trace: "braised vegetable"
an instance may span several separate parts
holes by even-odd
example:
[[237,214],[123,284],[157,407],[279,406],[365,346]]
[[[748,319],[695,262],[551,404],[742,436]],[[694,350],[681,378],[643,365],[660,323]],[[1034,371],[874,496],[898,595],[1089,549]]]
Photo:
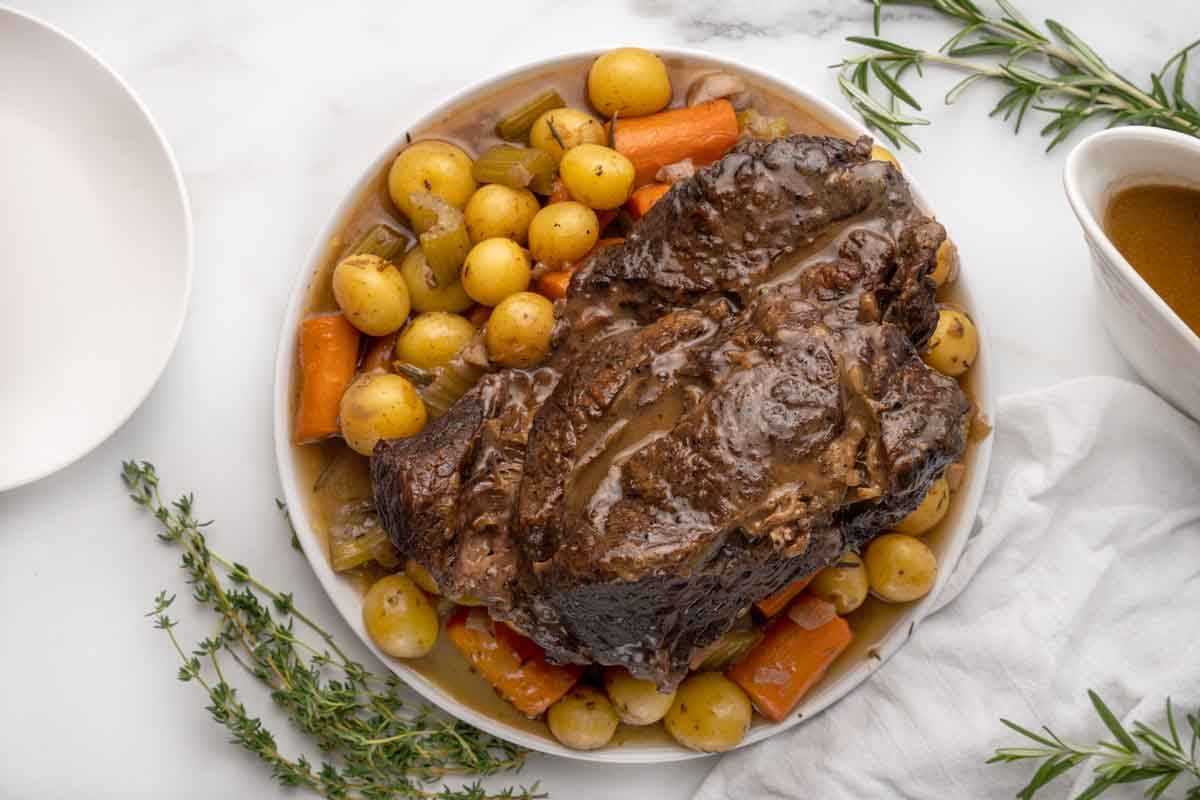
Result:
[[436,222],[419,235],[420,246],[437,287],[450,286],[459,280],[459,271],[471,246],[463,212],[431,193],[421,192],[413,195],[411,201],[415,208],[435,214]]
[[841,615],[849,614],[861,606],[869,592],[868,578],[861,558],[853,552],[846,552],[839,558],[838,562],[818,572],[807,588],[808,592],[833,604],[837,613]]
[[629,159],[612,149],[598,144],[581,144],[565,152],[560,164],[560,174],[572,197],[590,208],[601,210],[618,208],[628,199],[634,179],[634,168]]
[[669,110],[646,117],[628,119],[621,117],[613,128],[612,137],[614,149],[629,158],[635,168],[635,186],[651,182],[661,167],[688,159],[698,166],[708,165],[721,158],[736,142],[739,135],[738,121],[732,105],[726,100],[718,100],[693,107]]
[[560,177],[556,177],[553,186],[551,194],[547,196],[547,204],[553,204],[568,201],[572,199],[566,185]]
[[948,483],[944,477],[940,477],[931,484],[929,490],[917,508],[893,527],[896,532],[914,536],[918,536],[926,533],[938,524],[944,517],[948,510],[950,503],[950,492]]
[[473,304],[466,314],[467,319],[477,328],[482,327],[490,317],[492,309],[481,304]]
[[482,609],[458,607],[446,621],[446,632],[450,639],[467,658],[478,673],[520,711],[530,717],[536,717],[545,711],[575,685],[582,671],[578,665],[553,665],[548,662],[541,647],[502,624],[493,622]]
[[611,740],[619,723],[617,712],[605,694],[589,685],[578,685],[548,709],[546,721],[551,732],[562,744],[577,750],[593,750],[607,745]]
[[627,47],[613,50],[599,57],[591,66],[587,80],[588,95],[593,106],[608,118],[618,115],[622,118],[651,114],[665,108],[672,99],[672,88],[665,63],[656,54],[641,48]]
[[472,159],[460,147],[444,141],[426,140],[410,144],[395,159],[388,173],[388,190],[392,202],[410,221],[415,232],[421,233],[436,223],[436,215],[417,208],[412,202],[413,195],[422,192],[431,192],[455,208],[462,209],[477,186],[472,174]]
[[936,262],[935,267],[930,276],[936,285],[940,288],[954,282],[958,274],[960,263],[957,247],[947,238],[941,244],[936,252]]
[[582,144],[604,144],[607,140],[607,135],[602,124],[590,115],[577,109],[563,108],[543,114],[534,124],[529,133],[529,144],[548,153],[559,162],[566,151]]
[[664,717],[672,705],[675,695],[674,691],[665,693],[659,692],[654,682],[636,678],[623,667],[608,667],[604,674],[604,686],[609,698],[612,702],[621,721],[629,725],[640,726],[649,725],[659,721]]
[[460,354],[447,365],[438,370],[434,379],[420,390],[430,418],[435,419],[445,414],[454,403],[474,387],[483,373],[483,366],[487,364],[486,354],[477,359],[470,357],[472,351],[477,347],[482,351],[482,345],[473,341],[466,346]]
[[574,201],[552,203],[541,209],[531,222],[529,232],[529,245],[533,259],[552,268],[560,268],[577,261],[587,254],[599,239],[600,223],[595,212],[581,203]]
[[374,255],[358,255],[345,258],[333,269],[332,288],[336,302],[348,321],[361,331],[372,336],[382,336],[398,330],[407,319],[410,309],[410,301],[406,284],[400,272],[389,262]]
[[740,659],[762,640],[762,631],[756,628],[728,630],[720,639],[693,657],[692,666],[693,671],[723,671]]
[[737,113],[737,118],[740,129],[745,134],[758,139],[771,140],[784,137],[790,134],[790,126],[786,119],[779,117],[771,117],[762,114],[755,109],[751,108]]
[[410,557],[405,561],[405,574],[425,592],[430,595],[438,596],[440,593],[439,587],[430,572],[418,562],[414,559]]
[[641,187],[632,192],[627,203],[627,208],[634,220],[640,219],[672,188],[670,183],[652,183]]
[[943,308],[939,310],[937,325],[928,343],[924,358],[927,364],[946,375],[954,377],[960,376],[972,366],[978,354],[979,341],[976,327],[965,313],[951,308]]
[[399,558],[386,533],[381,526],[372,502],[367,500],[344,504],[337,509],[329,528],[329,541],[330,563],[335,572],[342,572],[375,561],[386,567],[398,566]]
[[500,138],[512,141],[524,141],[536,121],[549,111],[563,107],[565,103],[557,91],[551,89],[537,95],[515,110],[501,117],[495,127],[495,132]]
[[526,251],[510,239],[492,238],[481,242],[472,248],[463,267],[462,276],[463,287],[472,300],[487,306],[495,306],[508,296],[526,290],[531,280],[531,265]]
[[380,337],[374,337],[370,340],[360,365],[360,372],[364,373],[389,368],[393,358],[396,337],[392,335],[388,335]]
[[825,673],[828,668],[849,645],[852,639],[850,627],[844,619],[836,616],[818,628],[809,631],[785,615],[777,618],[770,624],[762,642],[728,671],[729,677],[745,690],[760,713],[776,722],[783,721],[800,700]]
[[488,321],[485,331],[488,354],[491,360],[504,366],[526,368],[536,366],[548,355],[555,321],[553,304],[546,297],[530,292],[520,292],[506,298],[496,306]]
[[552,301],[565,297],[571,278],[572,272],[567,270],[557,270],[542,274],[535,283],[535,287],[538,292]]
[[400,658],[416,658],[427,654],[437,641],[439,621],[435,610],[427,597],[411,579],[401,574],[393,574],[385,577],[373,584],[364,597],[363,606],[363,621],[369,635],[378,648],[389,655]]
[[730,73],[718,71],[703,74],[694,79],[687,92],[686,99],[686,106],[694,106],[722,98],[728,99],[737,108],[744,108],[749,102],[748,90],[743,80],[739,77]]
[[682,745],[703,752],[721,752],[731,749],[741,742],[749,728],[752,716],[751,704],[745,692],[735,683],[719,672],[700,672],[687,677],[678,688],[675,699],[664,720],[665,729]]
[[433,274],[420,247],[415,247],[405,256],[400,269],[409,293],[412,310],[419,312],[440,311],[459,313],[469,309],[473,302],[462,287],[460,280],[444,287],[436,285]]
[[756,603],[756,607],[765,615],[769,617],[779,613],[801,592],[805,589],[815,575],[809,574],[796,579],[774,594]]
[[370,456],[378,440],[411,436],[422,429],[426,420],[426,412],[423,402],[410,381],[398,375],[387,373],[376,373],[359,376],[342,395],[339,413],[342,436],[350,447],[360,454]]
[[430,370],[448,364],[476,334],[475,327],[464,317],[446,312],[426,312],[415,317],[396,337],[396,357],[400,360],[426,370]]
[[806,630],[815,630],[823,626],[838,615],[835,607],[832,603],[806,592],[797,597],[789,606],[786,612],[787,618]]
[[340,313],[309,318],[300,323],[298,350],[298,357],[301,375],[296,415],[293,427],[293,442],[306,443],[337,434],[339,406],[343,394],[353,379],[356,369],[360,337],[359,331]]
[[889,533],[878,537],[868,545],[864,558],[870,588],[873,594],[886,602],[909,602],[925,596],[933,587],[937,574],[937,559],[928,546],[917,538],[903,534]]
[[501,184],[488,184],[477,190],[468,203],[464,212],[467,227],[471,242],[477,244],[487,238],[499,237],[508,238],[522,245],[527,241],[527,233],[530,222],[540,207],[537,198],[527,189],[514,189]]
[[480,183],[489,184],[501,184],[515,189],[528,188],[539,194],[550,194],[553,189],[557,164],[551,155],[537,148],[508,145],[496,145],[483,153],[475,163],[472,172],[474,179]]
[[870,157],[872,160],[889,162],[897,169],[901,168],[900,164],[889,149],[877,144],[872,146]]
[[385,224],[377,224],[368,229],[350,249],[348,255],[373,255],[394,262],[404,251],[407,246],[407,239],[397,230]]

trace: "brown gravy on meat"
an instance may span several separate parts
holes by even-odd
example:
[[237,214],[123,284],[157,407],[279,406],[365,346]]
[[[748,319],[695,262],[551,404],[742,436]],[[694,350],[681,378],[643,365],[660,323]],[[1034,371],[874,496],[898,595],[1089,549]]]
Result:
[[[556,88],[569,106],[586,108],[583,61],[574,61],[482,97],[468,98],[428,125],[410,130],[411,139],[438,138],[451,141],[474,153],[500,141],[491,132],[498,117],[544,89]],[[529,720],[491,690],[443,634],[430,655],[403,663],[458,701],[491,718],[554,742],[541,720]],[[330,289],[330,275],[340,256],[370,227],[384,221],[406,232],[402,219],[387,197],[386,166],[371,180],[326,247],[323,260],[311,279],[306,314],[334,311],[337,307]],[[832,682],[876,655],[879,645],[909,608],[902,605],[890,605],[871,598],[848,618],[855,632],[854,642],[829,671],[823,682]],[[853,138],[857,135],[779,95],[750,76],[743,76],[755,99],[755,107],[763,113],[787,118],[793,132]],[[301,482],[310,487],[333,458],[353,453],[337,438],[314,445],[292,447]],[[311,492],[306,511],[316,533],[325,540],[332,517],[342,501],[328,493]],[[611,745],[631,744],[675,746],[661,726],[632,727],[621,725]],[[633,441],[653,433],[652,429],[626,433],[617,428],[595,444],[599,463],[606,466]],[[678,58],[666,57],[678,101],[696,75],[716,68],[713,64],[689,64]],[[764,287],[787,279],[801,261],[835,250],[835,240],[817,241],[803,259],[788,259],[763,280]],[[344,573],[362,593],[387,571],[373,565]],[[953,509],[946,522],[923,538],[940,557],[944,555]],[[962,304],[961,290],[955,284],[939,293],[943,303]],[[663,416],[671,416],[679,397],[663,400]],[[962,380],[964,390],[972,396],[973,371]],[[370,496],[370,486],[364,472],[363,496]],[[973,444],[964,459],[972,463]],[[601,480],[599,466],[592,480]]]
[[1103,227],[1115,246],[1139,274],[1193,332],[1200,334],[1200,189],[1166,185],[1145,185],[1128,188],[1116,193],[1106,208]]

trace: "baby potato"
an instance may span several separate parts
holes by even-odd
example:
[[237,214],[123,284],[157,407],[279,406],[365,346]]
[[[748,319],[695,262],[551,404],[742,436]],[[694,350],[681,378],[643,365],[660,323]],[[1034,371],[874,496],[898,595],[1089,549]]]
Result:
[[395,351],[397,359],[427,370],[442,366],[452,360],[476,332],[475,327],[465,317],[445,312],[427,312],[419,315],[397,335]]
[[577,109],[561,108],[545,112],[534,122],[529,135],[529,145],[551,154],[557,162],[561,159],[565,151],[583,144],[604,144],[607,140],[607,135],[602,125],[590,115]]
[[892,164],[899,171],[901,168],[900,164],[891,151],[884,147],[877,144],[872,146],[870,158],[877,161],[886,161]]
[[616,710],[606,696],[594,687],[579,684],[548,709],[546,719],[551,732],[563,744],[576,750],[591,750],[603,747],[612,739],[619,722]]
[[675,692],[660,693],[653,681],[639,679],[632,676],[626,669],[619,667],[609,667],[604,673],[604,685],[609,698],[615,707],[621,722],[636,726],[650,725],[662,719],[670,708],[674,700]]
[[418,246],[407,252],[400,269],[409,293],[412,310],[419,312],[440,311],[458,313],[469,309],[474,303],[462,287],[461,282],[456,282],[448,286],[440,287],[435,284],[434,276],[426,261],[423,250]]
[[402,574],[392,574],[374,583],[364,597],[362,613],[364,624],[372,640],[384,653],[399,658],[416,658],[426,655],[433,647],[438,637],[439,621],[435,610],[429,600],[412,579]]
[[506,298],[497,305],[488,319],[485,334],[485,339],[490,359],[504,366],[523,368],[530,368],[540,363],[548,355],[555,321],[553,303],[540,294],[529,292],[519,292]]
[[935,555],[921,540],[904,534],[888,533],[878,537],[869,544],[864,559],[870,588],[873,594],[888,602],[909,602],[924,596],[932,589],[937,573],[937,561]]
[[812,594],[833,604],[837,613],[843,615],[849,614],[861,606],[869,592],[868,577],[862,559],[854,552],[847,552],[842,554],[837,563],[821,570],[808,585],[807,591]]
[[497,237],[484,240],[471,249],[463,266],[462,275],[463,288],[474,301],[486,306],[495,306],[508,296],[525,290],[531,281],[531,267],[529,258],[524,249],[511,240]]
[[641,48],[627,47],[613,50],[599,57],[592,65],[588,73],[587,86],[589,98],[593,106],[608,118],[618,115],[625,117],[652,114],[665,108],[672,99],[672,88],[665,63],[656,54]]
[[752,713],[751,703],[743,690],[735,683],[720,672],[698,672],[687,677],[679,687],[673,703],[664,720],[667,731],[682,745],[703,752],[723,752],[736,746],[744,737],[750,725]]
[[596,144],[582,144],[569,150],[563,156],[560,166],[560,175],[572,197],[590,208],[600,210],[617,208],[627,201],[636,175],[634,165],[627,157],[611,148]]
[[405,574],[425,592],[430,595],[438,596],[440,592],[438,585],[429,571],[413,558],[409,557],[405,564]]
[[413,385],[404,377],[389,373],[370,373],[357,378],[341,397],[339,418],[342,436],[348,445],[358,453],[369,457],[379,439],[402,438],[418,433],[425,425],[427,414],[423,401]]
[[419,208],[412,203],[411,195],[421,192],[430,192],[457,209],[463,209],[477,186],[472,174],[472,159],[463,149],[451,143],[437,140],[423,140],[408,145],[394,160],[388,174],[388,189],[392,202],[409,219],[416,233],[423,232],[436,223],[436,213],[428,208]]
[[930,276],[939,289],[956,280],[959,268],[959,258],[957,248],[950,239],[945,239],[939,246],[936,252],[936,260],[935,267]]
[[398,330],[407,319],[410,309],[410,300],[407,286],[400,272],[389,262],[379,256],[363,254],[347,257],[337,264],[332,275],[332,289],[337,304],[351,323],[362,332],[372,336],[383,336]]
[[530,251],[534,260],[545,264],[553,269],[558,269],[583,257],[592,249],[599,237],[599,221],[594,211],[581,203],[573,201],[551,203],[539,211],[530,224],[529,235]]
[[477,244],[485,239],[497,237],[508,238],[520,244],[526,244],[529,224],[541,206],[534,194],[527,189],[516,189],[500,184],[487,184],[476,191],[468,202],[465,211],[466,225],[472,244]]
[[919,536],[925,534],[940,522],[949,508],[950,494],[948,483],[944,477],[939,477],[932,485],[920,504],[916,509],[894,526],[896,532],[912,536]]
[[924,358],[928,365],[948,376],[957,377],[965,373],[976,360],[979,345],[977,329],[966,314],[958,310],[950,308],[941,308],[939,312],[937,325],[928,343]]

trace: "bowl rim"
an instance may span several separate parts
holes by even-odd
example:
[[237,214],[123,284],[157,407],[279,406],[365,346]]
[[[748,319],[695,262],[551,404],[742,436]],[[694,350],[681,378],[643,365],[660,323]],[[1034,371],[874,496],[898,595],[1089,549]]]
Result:
[[[306,556],[327,595],[356,635],[393,673],[430,703],[490,734],[537,752],[591,762],[641,764],[680,761],[711,755],[677,747],[626,745],[592,751],[576,751],[509,725],[456,700],[435,683],[397,660],[383,655],[366,634],[361,621],[361,600],[356,592],[352,605],[345,596],[346,580],[334,572],[309,522],[290,441],[290,396],[295,363],[295,329],[308,296],[311,279],[327,253],[328,246],[370,182],[406,142],[407,131],[427,125],[440,117],[442,110],[476,98],[518,79],[568,63],[597,57],[612,48],[593,48],[561,52],[515,66],[475,82],[414,116],[365,167],[322,226],[295,279],[281,327],[274,376],[273,429],[277,465],[284,496]],[[794,710],[784,722],[762,724],[753,728],[736,748],[749,746],[811,719],[859,686],[898,650],[935,606],[970,536],[985,486],[994,437],[990,435],[975,443],[955,525],[945,538],[943,558],[933,590],[925,597],[907,607],[870,652],[833,683],[806,697],[799,713]],[[826,99],[780,76],[736,59],[693,48],[650,46],[651,51],[670,59],[699,60],[742,73],[774,88],[855,135],[871,135],[863,125]],[[972,372],[975,403],[980,414],[995,425],[995,404],[990,376],[991,350],[986,327],[967,281],[960,276],[957,286],[980,333],[980,351]],[[906,173],[914,198],[923,209],[931,208],[916,182]]]
[[[1096,148],[1112,141],[1134,140],[1154,147],[1179,146],[1193,152],[1200,162],[1200,139],[1179,132],[1143,126],[1129,126],[1095,132],[1081,140],[1068,155],[1063,170],[1063,182],[1068,201],[1077,220],[1091,245],[1100,249],[1106,260],[1113,264],[1128,285],[1136,290],[1142,301],[1154,309],[1193,350],[1200,353],[1200,335],[1193,331],[1150,285],[1115,246],[1088,206],[1081,184],[1083,172],[1096,156],[1094,152]],[[1107,189],[1126,179],[1136,179],[1137,175],[1131,172],[1121,174]]]

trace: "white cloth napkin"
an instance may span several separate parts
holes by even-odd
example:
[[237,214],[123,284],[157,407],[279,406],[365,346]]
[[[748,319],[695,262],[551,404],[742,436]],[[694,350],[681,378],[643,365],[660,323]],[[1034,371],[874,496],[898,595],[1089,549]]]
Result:
[[[1200,697],[1200,427],[1141,386],[1106,378],[1087,378],[1000,402],[994,456],[977,528],[935,609],[905,646],[867,682],[817,718],[757,746],[723,757],[700,787],[696,800],[724,798],[1011,798],[1033,773],[1034,764],[984,765],[995,747],[1029,744],[999,724],[1002,716],[1035,730],[1043,723],[1065,738],[1088,744],[1108,735],[1092,711],[1085,690],[1095,688],[1120,718],[1156,724],[1164,719],[1163,700],[1170,694],[1178,710],[1195,711]],[[1070,797],[1091,781],[1085,767],[1038,794],[1049,799]],[[1189,783],[1181,778],[1166,797],[1181,797]],[[1141,796],[1139,788],[1105,794],[1105,798]]]

